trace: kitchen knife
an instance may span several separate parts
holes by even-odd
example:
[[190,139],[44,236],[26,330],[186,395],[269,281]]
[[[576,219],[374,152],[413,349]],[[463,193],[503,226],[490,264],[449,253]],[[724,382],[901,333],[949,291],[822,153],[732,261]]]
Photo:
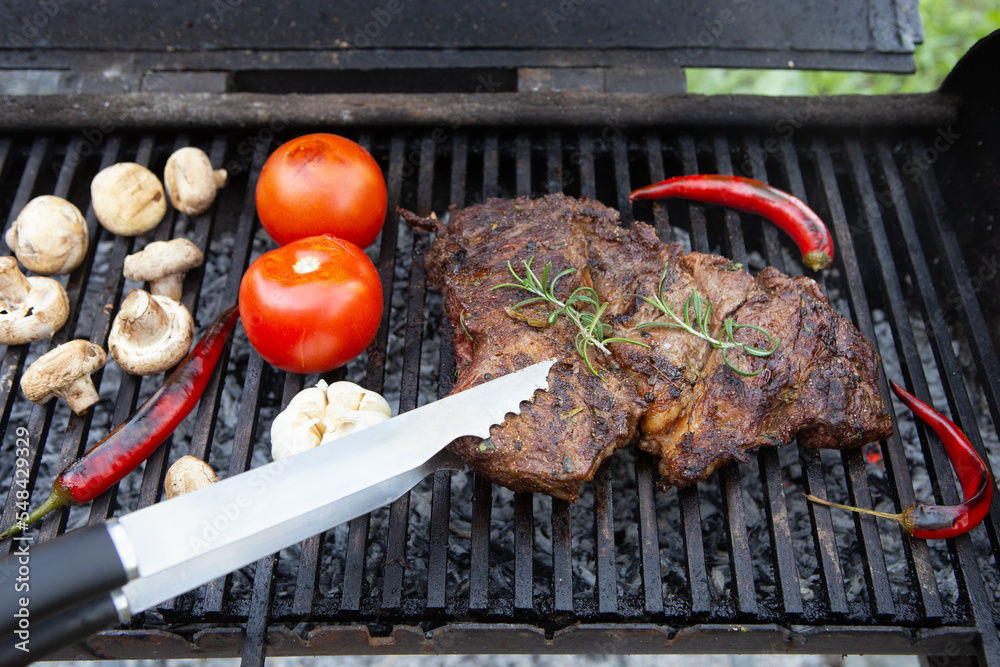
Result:
[[[99,595],[38,622],[32,622],[26,631],[12,639],[0,642],[0,666],[19,667],[44,658],[61,648],[73,645],[102,630],[127,621],[132,615],[180,595],[195,587],[190,582],[211,580],[226,574],[228,565],[220,563],[218,559],[196,559],[170,570],[147,578],[140,577],[109,593]],[[333,503],[327,522],[334,526],[389,504],[397,499],[430,474],[444,470],[458,471],[464,467],[464,461],[451,451],[443,450],[422,465]]]
[[[365,490],[422,466],[454,439],[463,436],[488,437],[491,426],[502,422],[507,414],[519,412],[521,402],[531,400],[536,390],[547,388],[547,374],[554,361],[548,360],[423,406],[331,443],[235,476],[199,490],[28,548],[29,590],[22,596],[14,593],[14,576],[3,574],[18,572],[18,543],[0,565],[0,585],[7,588],[0,597],[0,642],[14,635],[26,607],[32,624],[106,594],[139,577],[127,607],[118,611],[127,616],[245,565],[382,505],[378,504],[349,516],[336,505]],[[119,605],[127,600],[127,594],[118,597]]]

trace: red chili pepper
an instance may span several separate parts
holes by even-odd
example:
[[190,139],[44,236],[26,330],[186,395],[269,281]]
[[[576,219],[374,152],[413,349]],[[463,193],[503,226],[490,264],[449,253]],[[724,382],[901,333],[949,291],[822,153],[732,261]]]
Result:
[[831,264],[834,252],[832,236],[824,223],[805,203],[790,194],[759,181],[743,177],[719,175],[691,175],[672,178],[635,190],[629,196],[630,201],[677,197],[726,206],[765,217],[789,234],[798,245],[803,255],[803,262],[810,268],[817,271],[827,268]]
[[831,503],[809,495],[805,498],[822,504],[890,519],[900,523],[908,534],[921,539],[941,539],[953,537],[967,533],[982,522],[990,509],[993,492],[993,480],[988,468],[962,431],[954,423],[928,404],[924,403],[895,383],[890,381],[891,387],[899,397],[921,420],[926,422],[939,436],[948,454],[962,487],[964,500],[960,505],[946,506],[915,503],[899,514],[885,513]]
[[19,521],[1,535],[0,540],[18,533],[27,526],[60,507],[89,502],[121,480],[154,452],[188,415],[200,399],[239,316],[239,307],[233,306],[227,310],[210,326],[201,339],[158,390],[124,422],[61,473],[54,482],[54,490],[50,497],[23,521]]

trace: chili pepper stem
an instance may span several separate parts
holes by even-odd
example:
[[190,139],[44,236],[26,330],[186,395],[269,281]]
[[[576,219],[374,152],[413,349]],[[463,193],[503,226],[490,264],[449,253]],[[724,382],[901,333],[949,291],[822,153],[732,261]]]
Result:
[[900,524],[909,535],[913,535],[914,525],[914,520],[912,516],[913,506],[908,507],[901,513],[890,513],[844,505],[819,498],[810,494],[806,494],[805,498],[810,501],[830,507],[866,514],[894,521]]
[[45,502],[29,514],[25,520],[16,522],[2,534],[0,534],[0,540],[15,536],[19,534],[30,525],[52,512],[63,507],[75,504],[68,492],[57,489],[52,492]]
[[810,251],[803,256],[803,263],[809,268],[814,271],[819,271],[828,268],[832,262],[832,257],[824,251],[817,250],[815,251]]

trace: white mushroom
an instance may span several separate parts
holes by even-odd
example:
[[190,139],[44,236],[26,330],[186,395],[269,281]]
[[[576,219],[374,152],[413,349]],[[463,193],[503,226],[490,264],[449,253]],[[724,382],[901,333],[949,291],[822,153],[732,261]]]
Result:
[[86,220],[77,207],[67,200],[51,195],[43,195],[31,200],[22,210],[5,234],[5,240],[20,262],[29,270],[42,275],[56,275],[69,273],[82,263],[88,249],[89,237]]
[[165,475],[164,488],[165,498],[170,499],[205,487],[220,481],[213,468],[202,460],[190,455],[185,455],[172,464]]
[[56,397],[64,398],[76,414],[82,414],[99,401],[99,396],[89,375],[104,366],[106,359],[106,354],[102,348],[86,340],[73,340],[59,346],[40,357],[26,369],[21,380],[21,388],[26,398],[33,403],[42,404]]
[[197,245],[185,238],[179,238],[167,242],[155,241],[147,245],[143,250],[125,257],[123,275],[130,280],[150,283],[150,294],[166,296],[176,301],[180,301],[182,295],[183,281],[186,272],[202,264],[204,260],[204,254]]
[[299,392],[275,419],[271,427],[272,458],[276,461],[326,443],[390,418],[391,408],[382,396],[350,382],[336,382],[329,386],[321,380],[316,386]]
[[151,295],[143,290],[136,289],[130,291],[123,302],[120,310],[112,324],[108,339],[109,350],[113,358],[123,370],[134,375],[152,375],[173,367],[183,359],[189,350],[194,332],[194,322],[189,312],[182,304],[167,297]]
[[166,200],[160,180],[147,168],[135,163],[118,163],[103,170],[96,175],[91,184],[92,201],[95,213],[100,223],[111,232],[124,236],[136,236],[152,229],[162,220],[166,212]]
[[167,194],[174,208],[188,215],[196,215],[205,212],[213,203],[218,189],[222,188],[228,180],[228,175],[225,169],[213,170],[209,157],[200,149],[193,147],[184,147],[173,153],[167,161],[164,172],[164,182]]
[[18,345],[50,337],[64,325],[69,315],[68,297],[62,285],[54,279],[39,276],[27,277],[20,271],[14,258],[9,256],[0,258],[0,345]]

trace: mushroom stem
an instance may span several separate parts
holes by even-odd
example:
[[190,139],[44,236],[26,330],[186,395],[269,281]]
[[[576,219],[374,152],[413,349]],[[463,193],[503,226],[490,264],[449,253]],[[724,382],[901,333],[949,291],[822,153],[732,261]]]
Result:
[[74,380],[69,384],[53,393],[65,399],[75,414],[82,414],[99,401],[99,395],[89,375],[85,375]]
[[161,340],[169,329],[169,317],[160,304],[147,293],[141,290],[131,290],[122,304],[120,315],[124,320],[124,329],[132,341],[138,346],[150,346]]
[[0,307],[7,311],[17,310],[26,302],[31,289],[30,283],[25,275],[20,271],[14,258],[9,256],[0,258]]
[[183,286],[184,274],[172,274],[150,281],[150,293],[154,295],[166,296],[176,301],[180,301],[183,291]]
[[228,180],[228,172],[224,169],[213,170],[213,176],[215,184],[217,189],[223,187],[227,184]]

